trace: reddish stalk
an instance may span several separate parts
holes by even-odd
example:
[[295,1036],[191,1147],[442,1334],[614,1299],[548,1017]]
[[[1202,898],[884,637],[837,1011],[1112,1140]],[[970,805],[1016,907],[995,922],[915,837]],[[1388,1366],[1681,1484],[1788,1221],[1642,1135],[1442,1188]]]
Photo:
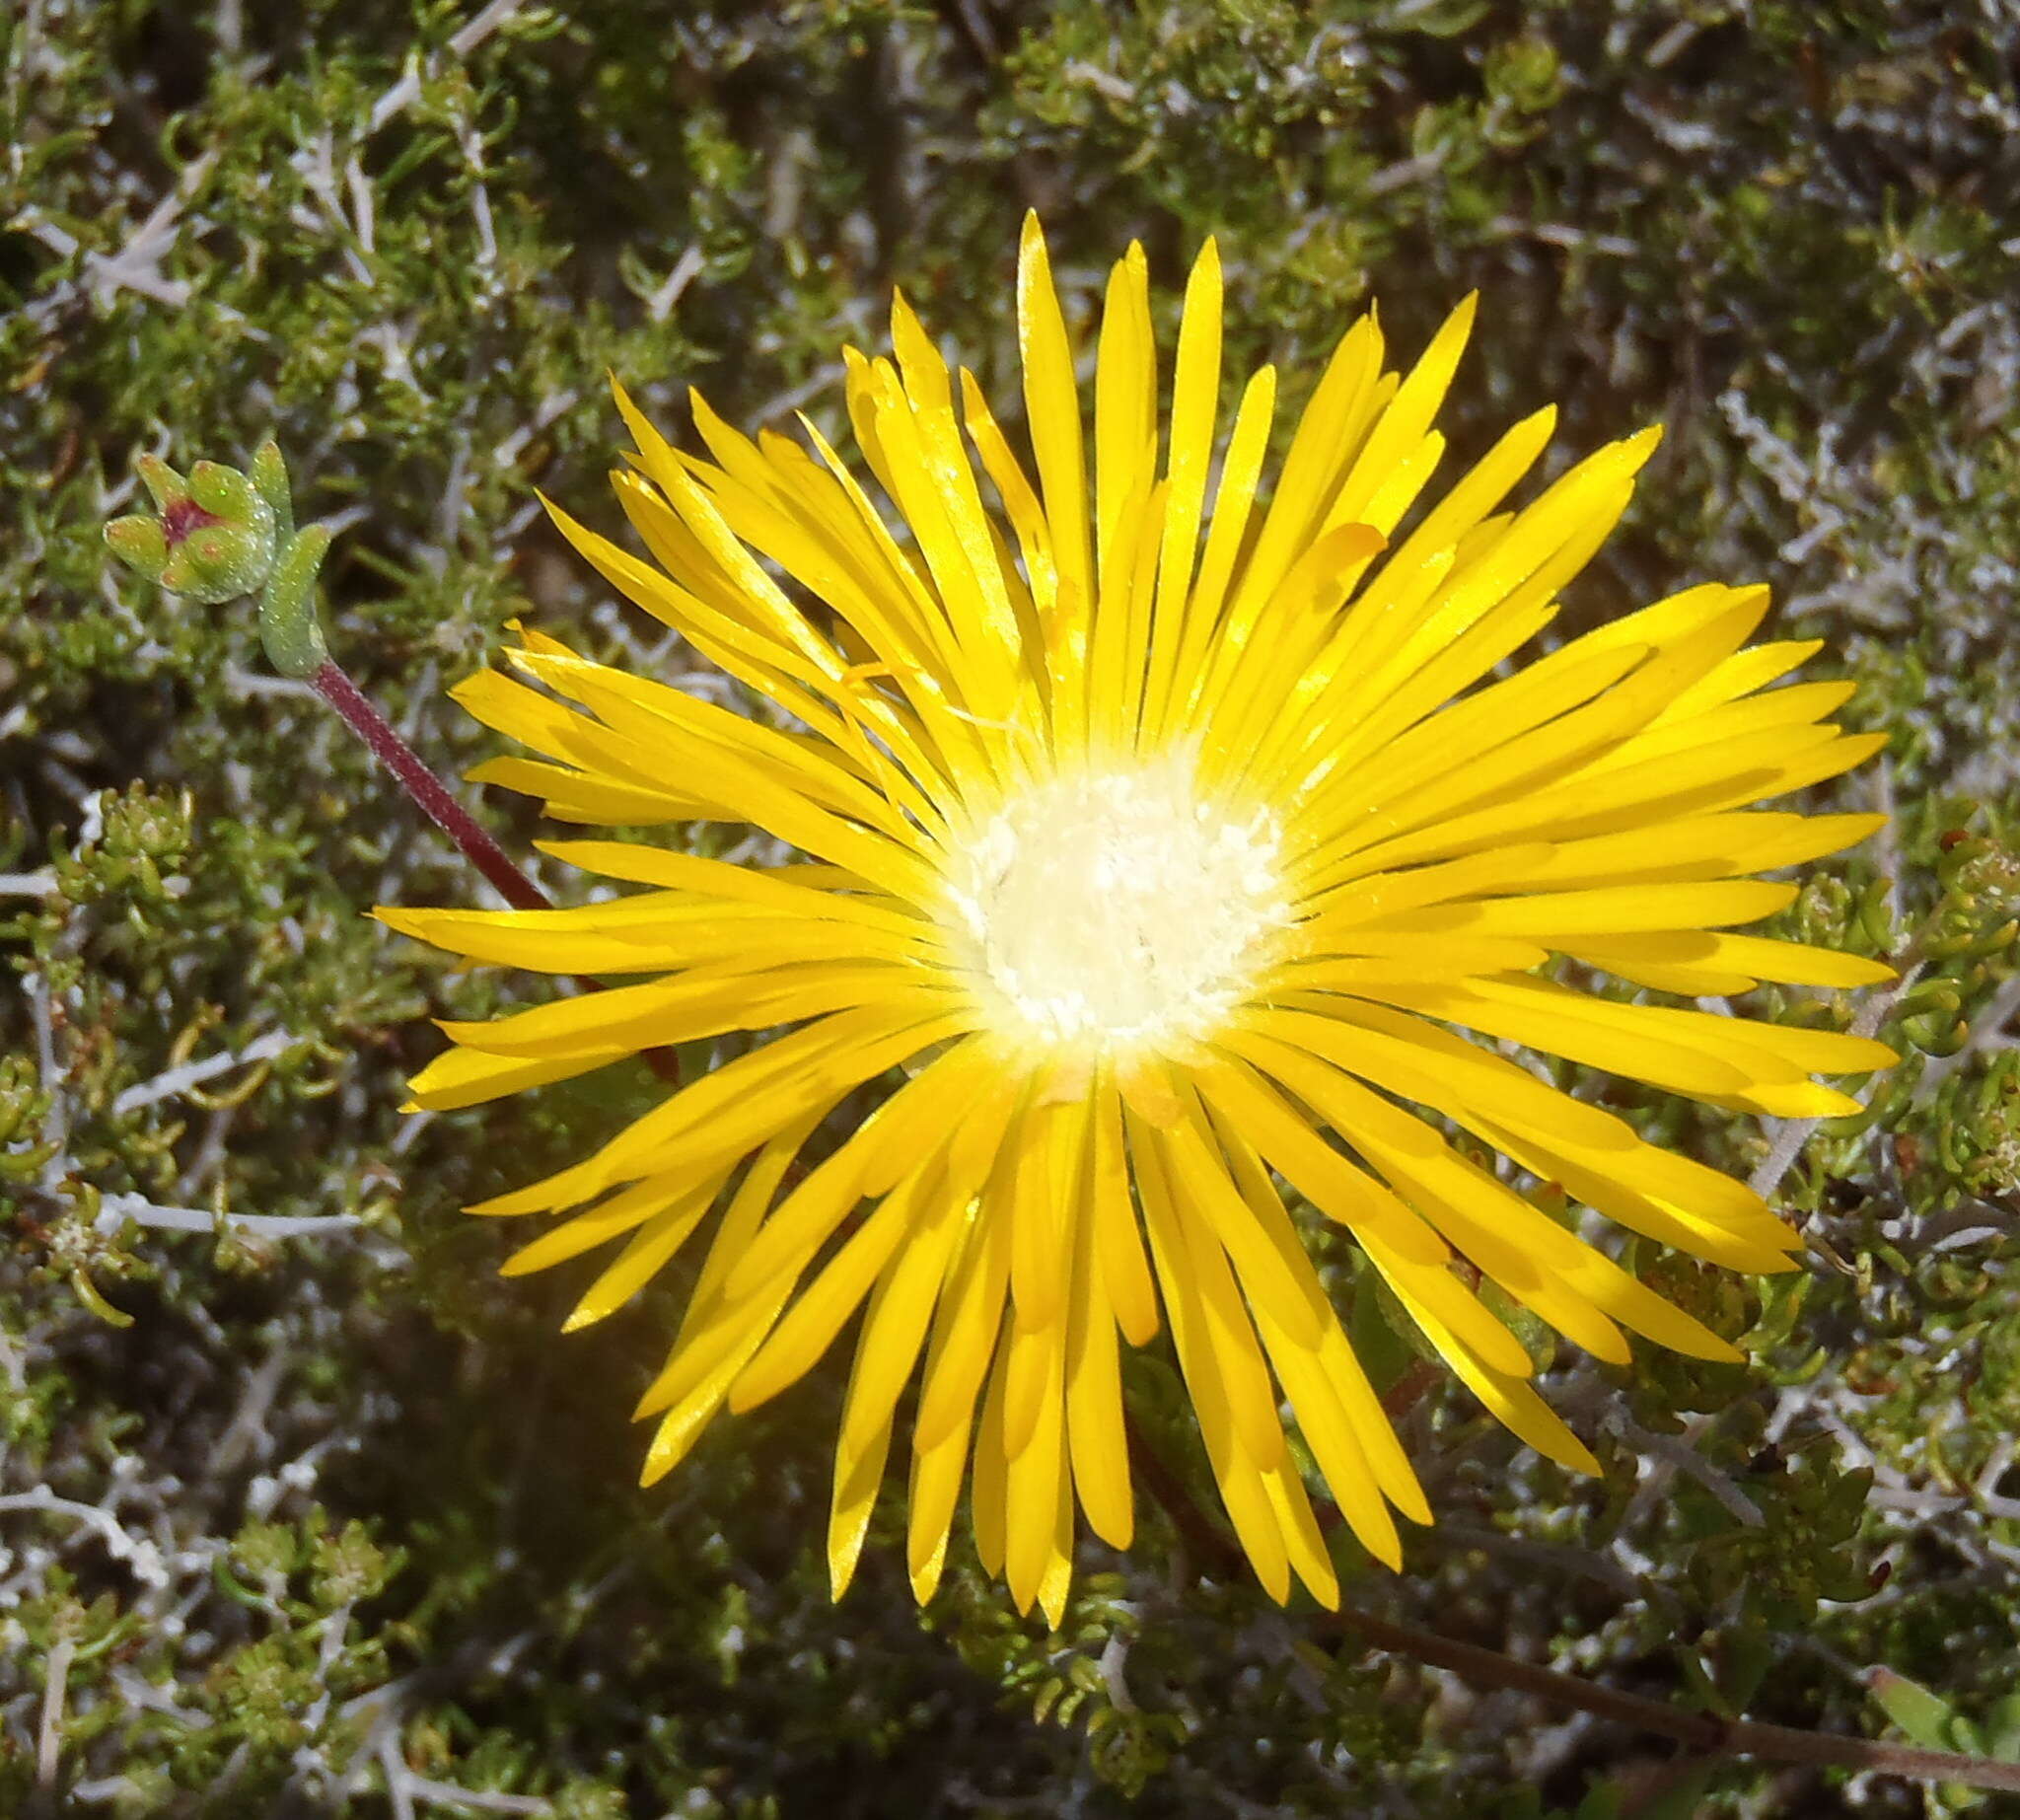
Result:
[[[1695,1753],[1814,1768],[1865,1770],[1926,1783],[1951,1783],[1979,1788],[2020,1792],[2020,1766],[1976,1756],[1743,1719],[1729,1719],[1603,1686],[1483,1647],[1349,1608],[1315,1616],[1315,1628],[1453,1673],[1479,1687],[1517,1692],[1674,1741]],[[1130,1463],[1137,1478],[1170,1518],[1198,1566],[1229,1577],[1246,1572],[1244,1553],[1213,1521],[1178,1475],[1149,1445],[1132,1419],[1127,1421]]]
[[[534,884],[439,779],[334,660],[325,657],[309,677],[313,687],[360,738],[417,807],[449,837],[463,854],[514,909],[532,910],[553,909],[551,900]],[[669,1048],[643,1051],[645,1060],[663,1080],[679,1083],[678,1056]],[[592,991],[604,989],[602,982],[585,978],[580,983]]]
[[358,735],[415,804],[453,840],[462,853],[515,910],[552,909],[551,901],[522,873],[505,852],[453,796],[334,660],[325,658],[309,679],[315,689]]
[[1319,1617],[1320,1629],[1349,1633],[1368,1644],[1446,1669],[1477,1685],[1522,1692],[1673,1740],[1701,1754],[1745,1757],[1804,1767],[1867,1770],[1927,1783],[1954,1783],[1980,1788],[2020,1792],[2020,1766],[1975,1756],[1688,1711],[1658,1700],[1622,1692],[1430,1632],[1346,1609]]

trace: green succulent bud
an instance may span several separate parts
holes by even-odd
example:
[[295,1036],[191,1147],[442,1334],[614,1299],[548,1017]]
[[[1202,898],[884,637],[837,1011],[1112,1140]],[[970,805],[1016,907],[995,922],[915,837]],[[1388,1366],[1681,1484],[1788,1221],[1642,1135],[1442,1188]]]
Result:
[[1894,942],[1893,918],[1889,902],[1892,886],[1889,880],[1877,879],[1870,882],[1859,898],[1856,909],[1858,922],[1868,941],[1882,953],[1889,952]]
[[276,516],[270,503],[248,475],[216,463],[202,461],[193,466],[189,478],[190,491],[197,504],[234,528],[262,534],[271,543]]
[[1944,1016],[1940,1010],[1927,1021],[1911,1020],[1902,1027],[1908,1040],[1927,1055],[1940,1058],[1951,1056],[1961,1052],[1970,1040],[1971,1032],[1968,1020],[1960,1018],[1940,1023],[1933,1021]]
[[110,522],[104,531],[109,548],[134,569],[170,591],[206,604],[218,604],[247,594],[258,594],[260,633],[270,660],[284,676],[310,678],[327,658],[317,618],[314,584],[331,540],[328,531],[316,525],[296,533],[286,464],[271,438],[259,445],[247,472],[209,461],[197,461],[186,478],[154,455],[138,457],[134,467],[158,509],[158,516],[134,515]]
[[[279,553],[282,516],[263,486],[246,474],[216,462],[199,461],[186,478],[151,454],[136,459],[135,470],[159,510],[157,519],[137,515],[113,521],[105,531],[109,547],[132,567],[171,591],[213,605],[262,587]],[[262,471],[261,479],[271,481],[278,452]]]
[[133,515],[112,520],[106,525],[104,534],[108,546],[118,558],[150,581],[160,583],[170,558],[170,550],[166,533],[160,520],[142,515]]
[[293,535],[294,527],[290,483],[285,463],[277,443],[269,437],[255,452],[250,473],[252,482],[274,515],[277,537],[283,542]]
[[269,662],[284,676],[310,678],[327,657],[315,605],[315,580],[332,540],[327,528],[314,524],[290,539],[271,574],[260,605],[259,622],[261,637]]
[[158,458],[151,455],[142,455],[135,460],[135,470],[159,510],[166,515],[175,507],[190,502],[192,496],[184,477]]
[[215,522],[195,530],[174,545],[159,581],[168,590],[209,604],[217,604],[259,589],[272,567],[273,549],[270,523],[265,534]]

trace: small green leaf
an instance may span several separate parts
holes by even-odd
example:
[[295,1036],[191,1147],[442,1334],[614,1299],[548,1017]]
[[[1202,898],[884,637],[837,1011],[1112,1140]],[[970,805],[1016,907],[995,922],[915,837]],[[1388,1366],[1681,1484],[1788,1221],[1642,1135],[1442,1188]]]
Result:
[[1893,1722],[1915,1743],[1933,1749],[1954,1749],[1956,1715],[1949,1704],[1916,1683],[1885,1667],[1875,1667],[1866,1673],[1867,1690]]

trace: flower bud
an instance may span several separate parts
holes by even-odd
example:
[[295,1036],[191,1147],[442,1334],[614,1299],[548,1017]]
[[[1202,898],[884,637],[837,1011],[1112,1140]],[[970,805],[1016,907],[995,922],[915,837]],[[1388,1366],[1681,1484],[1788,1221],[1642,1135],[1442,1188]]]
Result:
[[332,535],[322,525],[296,532],[286,465],[277,445],[269,438],[256,450],[247,472],[206,460],[195,463],[186,478],[153,455],[138,457],[135,469],[159,514],[126,516],[107,524],[104,535],[110,549],[135,570],[172,592],[213,606],[247,594],[259,594],[259,628],[270,661],[285,676],[310,679],[328,660],[317,614],[317,578]]
[[160,580],[165,588],[207,604],[217,604],[259,589],[272,567],[273,553],[270,524],[264,537],[256,531],[214,522],[192,532],[173,546]]
[[197,462],[186,478],[154,456],[140,456],[134,467],[158,508],[159,518],[126,517],[107,526],[108,546],[136,569],[169,590],[212,605],[261,589],[273,568],[278,552],[279,514],[260,486],[244,473],[210,461]]

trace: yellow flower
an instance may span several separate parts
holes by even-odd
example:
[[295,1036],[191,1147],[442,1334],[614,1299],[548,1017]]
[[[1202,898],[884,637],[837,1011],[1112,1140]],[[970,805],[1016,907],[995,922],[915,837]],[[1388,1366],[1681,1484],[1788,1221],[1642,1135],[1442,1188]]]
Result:
[[893,303],[895,360],[846,354],[849,419],[894,523],[815,427],[749,441],[693,400],[707,461],[673,449],[618,393],[638,452],[614,485],[655,568],[555,511],[561,530],[612,584],[782,712],[772,724],[583,658],[532,631],[512,661],[541,691],[486,672],[456,692],[470,712],[543,756],[494,760],[476,772],[581,824],[749,824],[797,855],[761,866],[603,839],[544,843],[559,860],[647,890],[556,911],[381,910],[391,925],[475,962],[642,981],[446,1030],[455,1046],[413,1082],[418,1106],[461,1108],[694,1038],[767,1032],[563,1172],[472,1211],[570,1214],[511,1258],[514,1274],[623,1241],[568,1324],[606,1317],[714,1220],[672,1355],[638,1407],[659,1420],[645,1479],[670,1471],[721,1406],[744,1411],[793,1384],[860,1315],[838,1447],[829,1553],[836,1594],[850,1578],[911,1383],[908,1560],[917,1596],[933,1592],[971,1457],[974,1535],[983,1564],[1057,1621],[1080,1512],[1118,1549],[1133,1531],[1118,1352],[1168,1327],[1230,1519],[1268,1592],[1338,1596],[1284,1412],[1356,1537],[1391,1566],[1401,1559],[1392,1510],[1421,1524],[1431,1512],[1298,1234],[1301,1219],[1335,1222],[1471,1391],[1524,1441],[1577,1471],[1596,1462],[1533,1389],[1531,1355],[1475,1291],[1483,1278],[1600,1359],[1626,1360],[1625,1329],[1699,1358],[1740,1355],[1522,1192],[1550,1182],[1616,1225],[1741,1272],[1784,1270],[1799,1240],[1746,1186],[1665,1148],[1502,1051],[1509,1044],[1735,1110],[1798,1119],[1855,1109],[1810,1075],[1870,1070],[1894,1058],[1874,1041],[1587,990],[1597,973],[1659,996],[1741,993],[1762,980],[1847,988],[1890,977],[1870,960],[1729,932],[1787,906],[1796,887],[1750,877],[1843,848],[1881,818],[1744,811],[1851,767],[1883,742],[1827,725],[1848,684],[1768,688],[1817,647],[1784,641],[1742,648],[1767,609],[1765,589],[1696,586],[1499,675],[1622,514],[1655,433],[1609,445],[1512,510],[1502,504],[1551,441],[1551,411],[1520,422],[1439,498],[1417,507],[1445,446],[1433,423],[1475,316],[1464,302],[1406,375],[1388,373],[1372,314],[1347,330],[1266,487],[1275,374],[1257,371],[1221,434],[1222,270],[1210,242],[1190,274],[1164,433],[1144,255],[1134,246],[1111,273],[1095,365],[1091,465],[1070,339],[1036,222],[1025,224],[1016,303],[1034,465],[1022,463],[966,370],[957,384],[902,296]]

